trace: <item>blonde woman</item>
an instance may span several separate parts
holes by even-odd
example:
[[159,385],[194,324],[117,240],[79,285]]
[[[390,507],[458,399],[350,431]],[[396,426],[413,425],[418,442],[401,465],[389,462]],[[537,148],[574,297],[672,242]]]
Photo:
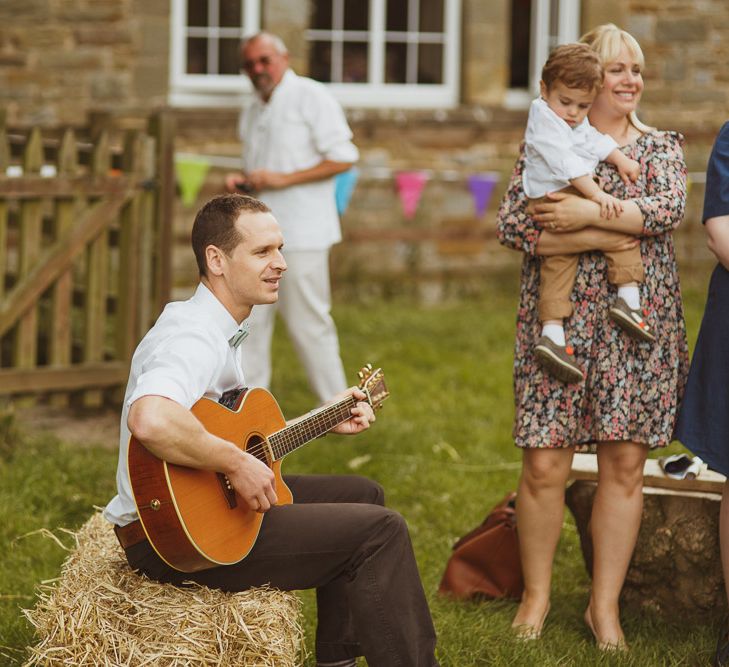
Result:
[[[623,213],[618,219],[602,219],[597,202],[563,193],[550,194],[549,201],[530,208],[522,188],[523,153],[519,158],[498,215],[498,232],[501,243],[524,253],[515,351],[514,378],[516,413],[513,437],[524,453],[517,508],[525,591],[513,622],[517,635],[525,639],[539,638],[549,607],[552,567],[564,514],[564,490],[576,448],[595,448],[600,475],[590,524],[594,549],[591,593],[584,616],[599,648],[606,650],[627,649],[619,615],[618,601],[638,533],[642,509],[643,465],[649,448],[669,445],[688,366],[687,346],[672,232],[683,220],[686,172],[679,135],[648,128],[635,115],[643,90],[643,54],[635,38],[609,23],[585,34],[580,40],[595,49],[606,71],[603,85],[590,110],[589,121],[596,130],[613,138],[625,156],[641,164],[638,182],[625,184],[612,164],[600,163],[596,171],[599,187],[622,201]],[[575,385],[560,384],[543,372],[533,356],[532,341],[540,334],[537,308],[540,257],[573,252],[580,255],[572,300],[574,311],[569,320],[573,346],[584,362],[585,382]],[[616,290],[607,280],[606,251],[619,251],[639,246],[645,269],[640,298],[648,310],[657,344],[653,345],[623,336],[607,314]]]

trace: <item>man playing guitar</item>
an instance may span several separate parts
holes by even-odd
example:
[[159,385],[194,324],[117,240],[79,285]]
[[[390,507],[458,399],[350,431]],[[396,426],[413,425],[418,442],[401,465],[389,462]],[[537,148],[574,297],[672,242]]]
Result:
[[[276,481],[270,466],[234,443],[210,432],[190,410],[201,398],[224,402],[245,386],[240,361],[241,326],[255,304],[275,303],[286,264],[282,254],[283,239],[278,224],[266,205],[248,196],[232,194],[215,197],[198,212],[192,229],[192,241],[201,281],[191,300],[169,304],[138,347],[133,357],[121,418],[120,453],[116,480],[118,493],[105,509],[105,517],[113,523],[130,565],[154,580],[179,585],[188,580],[226,591],[239,591],[266,584],[284,590],[316,588],[318,609],[316,644],[317,666],[350,667],[363,654],[371,667],[395,665],[431,667],[438,664],[434,656],[435,634],[413,554],[406,523],[399,514],[384,507],[383,489],[370,479],[354,476],[284,476],[295,503],[277,505]],[[266,513],[254,544],[242,561],[191,572],[174,569],[155,549],[141,521],[130,479],[128,457],[130,437],[142,444],[152,455],[174,466],[219,473],[235,494],[234,501],[255,512]],[[367,429],[375,417],[365,392],[353,387],[335,400],[352,399],[351,417],[330,429],[334,432],[353,435]]]

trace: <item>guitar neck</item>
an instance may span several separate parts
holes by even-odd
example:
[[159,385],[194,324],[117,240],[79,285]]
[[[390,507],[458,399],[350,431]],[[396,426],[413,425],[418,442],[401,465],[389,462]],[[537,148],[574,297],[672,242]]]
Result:
[[274,456],[274,460],[278,460],[314,439],[323,435],[338,425],[351,417],[351,409],[355,406],[357,401],[354,397],[350,396],[334,404],[322,408],[312,413],[306,417],[269,436],[268,440]]

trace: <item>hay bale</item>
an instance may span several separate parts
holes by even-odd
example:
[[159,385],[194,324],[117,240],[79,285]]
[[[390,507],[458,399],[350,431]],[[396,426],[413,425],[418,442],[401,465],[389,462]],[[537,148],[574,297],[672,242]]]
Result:
[[97,512],[76,534],[77,547],[65,562],[59,580],[41,586],[36,606],[24,612],[36,630],[38,645],[28,648],[31,656],[25,666],[40,665],[48,666],[151,665],[162,667],[185,665],[226,667],[231,666],[292,667],[298,664],[303,634],[299,622],[300,603],[295,594],[266,588],[254,589],[239,593],[225,593],[197,585],[183,588],[160,584],[133,572],[127,563],[109,524]]

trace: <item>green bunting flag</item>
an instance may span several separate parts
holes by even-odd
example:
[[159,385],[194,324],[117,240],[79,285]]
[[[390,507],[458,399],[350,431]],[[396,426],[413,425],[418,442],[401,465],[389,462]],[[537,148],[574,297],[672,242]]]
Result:
[[175,160],[175,167],[176,177],[180,190],[182,202],[185,207],[190,207],[195,203],[198,194],[204,182],[210,167],[210,162],[201,157],[177,157]]

